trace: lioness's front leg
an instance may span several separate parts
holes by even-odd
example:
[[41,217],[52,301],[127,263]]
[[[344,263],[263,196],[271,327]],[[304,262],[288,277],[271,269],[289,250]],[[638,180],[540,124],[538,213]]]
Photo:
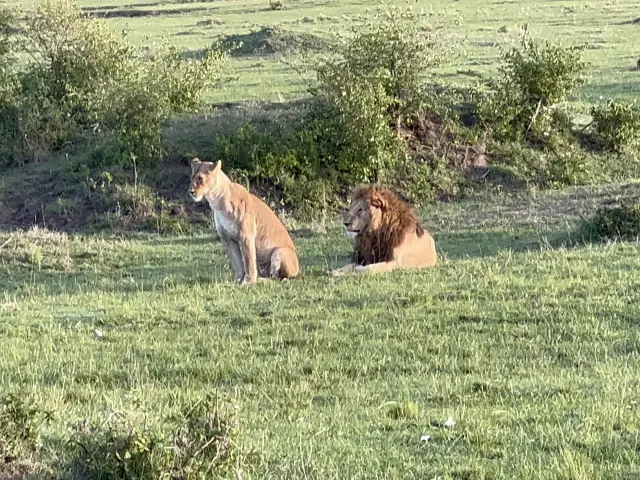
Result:
[[358,265],[356,263],[353,263],[346,265],[338,269],[333,270],[330,272],[332,276],[341,276],[354,271]]
[[251,222],[247,222],[241,226],[240,239],[240,246],[244,270],[244,277],[242,281],[243,284],[251,284],[256,282],[258,277],[256,248],[255,241],[255,222],[252,218]]
[[240,282],[243,280],[245,272],[239,243],[229,236],[224,233],[220,233],[219,236],[223,245],[225,248],[229,257],[231,267],[235,275],[236,282]]
[[235,278],[237,282],[241,282],[244,278],[245,274],[244,263],[242,259],[241,248],[239,243],[231,239],[229,246],[229,252],[231,260],[232,267],[235,274]]

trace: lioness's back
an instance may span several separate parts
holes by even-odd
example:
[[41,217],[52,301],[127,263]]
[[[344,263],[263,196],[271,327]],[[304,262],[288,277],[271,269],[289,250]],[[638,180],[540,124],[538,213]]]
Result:
[[257,236],[259,241],[267,243],[274,246],[289,247],[295,250],[295,246],[288,232],[282,222],[275,213],[263,200],[249,192],[243,186],[242,188],[249,197],[250,206],[256,216]]

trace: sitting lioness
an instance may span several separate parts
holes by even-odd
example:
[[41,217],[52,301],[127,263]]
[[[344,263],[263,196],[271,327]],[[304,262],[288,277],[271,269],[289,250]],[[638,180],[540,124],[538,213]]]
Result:
[[251,284],[265,277],[285,279],[296,277],[299,272],[299,263],[295,247],[291,238],[284,226],[271,209],[260,199],[249,192],[242,186],[231,181],[221,169],[222,163],[203,162],[195,157],[191,162],[192,175],[189,190],[191,197],[197,202],[206,199],[213,212],[214,223],[221,240],[229,255],[231,266],[236,276],[236,281],[243,284]]
[[352,272],[362,273],[367,272],[386,272],[396,269],[405,269],[435,266],[437,259],[434,239],[421,225],[413,209],[389,189],[377,186],[365,186],[357,189],[352,194],[350,206],[343,214],[343,219],[348,235],[355,240],[355,262],[332,271],[332,275],[337,276]]

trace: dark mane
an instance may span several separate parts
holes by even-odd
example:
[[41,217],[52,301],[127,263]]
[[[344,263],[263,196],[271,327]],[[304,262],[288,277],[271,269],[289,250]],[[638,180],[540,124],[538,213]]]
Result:
[[393,252],[396,247],[400,245],[407,233],[414,230],[418,237],[422,237],[425,231],[420,222],[413,208],[390,189],[379,186],[363,186],[354,191],[351,199],[352,203],[362,199],[374,208],[381,209],[381,224],[376,228],[370,228],[356,238],[356,263],[363,265],[380,262],[392,261]]

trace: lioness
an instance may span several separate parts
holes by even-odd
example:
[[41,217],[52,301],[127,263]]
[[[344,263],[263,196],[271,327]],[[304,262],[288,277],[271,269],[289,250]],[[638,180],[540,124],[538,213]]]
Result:
[[357,189],[352,194],[350,206],[343,214],[343,221],[349,236],[355,240],[355,262],[330,272],[336,277],[351,272],[385,272],[397,269],[405,269],[435,266],[437,259],[434,239],[421,225],[413,209],[389,189],[377,186],[365,186]]
[[299,274],[299,265],[296,250],[292,240],[282,223],[268,206],[260,199],[249,192],[242,186],[231,181],[222,170],[222,163],[203,162],[195,157],[191,162],[191,179],[189,191],[194,201],[198,202],[205,198],[212,209],[215,226],[221,240],[229,255],[231,266],[235,273],[237,281],[243,284],[254,284],[259,277],[284,278],[293,278]]

